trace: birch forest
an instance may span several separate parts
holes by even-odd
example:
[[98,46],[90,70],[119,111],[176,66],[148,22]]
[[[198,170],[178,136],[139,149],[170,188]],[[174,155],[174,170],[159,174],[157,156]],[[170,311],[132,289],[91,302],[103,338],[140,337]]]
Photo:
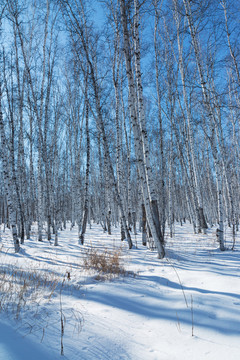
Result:
[[206,233],[207,229],[218,223],[216,234],[221,251],[225,251],[224,227],[231,228],[233,250],[240,217],[240,49],[240,3],[235,0],[96,0],[0,0],[0,218],[5,227],[11,228],[15,253],[29,239],[32,225],[37,223],[38,241],[50,241],[57,247],[59,231],[64,231],[68,222],[78,230],[79,246],[83,245],[88,228],[93,223],[101,224],[103,231],[111,234],[113,227],[119,226],[122,241],[126,241],[130,250],[134,246],[133,235],[142,232],[142,243],[154,248],[159,258],[164,258],[166,232],[173,236],[175,223],[191,222],[193,233]]

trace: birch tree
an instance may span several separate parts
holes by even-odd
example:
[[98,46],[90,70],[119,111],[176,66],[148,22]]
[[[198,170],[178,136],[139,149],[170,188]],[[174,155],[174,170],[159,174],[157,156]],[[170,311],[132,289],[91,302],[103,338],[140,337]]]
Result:
[[193,21],[192,10],[191,5],[189,0],[183,0],[183,2],[187,19],[195,55],[196,63],[199,75],[199,78],[203,96],[205,108],[207,112],[207,115],[211,123],[212,133],[209,138],[211,148],[215,166],[218,193],[218,197],[219,235],[220,249],[223,250],[225,249],[224,243],[223,230],[223,212],[222,183],[222,179],[220,173],[221,164],[221,160],[219,156],[216,141],[216,124],[214,112],[209,96],[206,84],[207,84],[204,74],[203,67],[201,59],[199,43],[197,37],[197,32]]
[[[130,44],[131,40],[128,25],[128,10],[125,0],[120,1],[121,18],[124,42],[124,52],[129,92],[129,108],[134,137],[135,154],[137,158],[139,172],[143,194],[144,201],[149,227],[158,251],[159,258],[163,258],[165,254],[162,234],[159,220],[159,216],[156,197],[149,158],[149,151],[147,134],[145,121],[141,74],[140,57],[139,30],[139,5],[137,1],[134,2],[135,17],[134,24],[134,53],[135,65],[136,85],[134,81],[134,71],[132,65],[132,52]],[[136,110],[136,104],[138,104],[138,108]]]
[[[130,248],[132,247],[131,237],[128,229],[121,196],[119,193],[112,163],[109,151],[109,145],[107,139],[102,110],[100,95],[100,87],[98,83],[97,70],[97,64],[94,60],[94,53],[87,25],[87,20],[85,15],[83,2],[79,0],[75,3],[75,7],[68,1],[64,2],[60,1],[63,13],[70,27],[80,42],[82,49],[82,53],[86,60],[87,65],[89,69],[89,79],[93,90],[96,113],[91,109],[91,112],[95,119],[98,128],[102,136],[104,153],[107,166],[116,201],[119,207],[127,240]],[[75,48],[76,54],[78,57],[78,52],[81,49]]]

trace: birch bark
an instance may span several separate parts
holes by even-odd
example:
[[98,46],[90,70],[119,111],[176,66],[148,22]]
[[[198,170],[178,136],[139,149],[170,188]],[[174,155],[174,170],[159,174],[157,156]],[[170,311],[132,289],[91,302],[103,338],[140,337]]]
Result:
[[85,114],[86,134],[86,146],[87,150],[86,159],[86,166],[85,183],[85,187],[83,215],[80,239],[82,245],[84,242],[84,237],[86,230],[87,222],[89,211],[89,183],[90,163],[90,145],[89,124],[89,112],[88,97],[88,93],[87,80],[89,79],[84,80],[86,81],[85,88],[86,86],[85,95]]
[[[149,164],[149,158],[147,137],[147,133],[145,127],[143,103],[141,78],[140,61],[140,54],[138,32],[138,3],[135,2],[136,19],[135,22],[135,62],[138,96],[137,95],[135,89],[134,77],[131,60],[131,54],[130,37],[128,29],[128,23],[127,10],[125,0],[120,1],[121,18],[123,29],[125,62],[128,81],[129,95],[129,106],[131,122],[133,128],[135,152],[137,158],[139,173],[148,222],[155,244],[158,250],[158,254],[159,258],[163,258],[165,254],[163,240],[159,220],[159,216],[153,183],[151,176],[151,168]],[[138,114],[137,116],[136,104],[138,104]],[[141,128],[140,125],[140,120],[141,122]]]
[[12,177],[10,174],[8,163],[8,155],[7,157],[8,152],[7,143],[4,126],[2,108],[2,81],[0,81],[0,117],[1,149],[1,153],[3,168],[3,173],[5,189],[9,214],[10,225],[12,230],[12,234],[14,247],[16,254],[20,249],[20,245],[17,233],[16,218],[16,203],[14,191],[14,186]]
[[221,165],[221,160],[219,157],[218,148],[216,144],[216,140],[215,136],[216,130],[216,122],[214,118],[214,113],[209,96],[206,85],[207,83],[204,76],[204,73],[200,55],[200,49],[197,37],[196,29],[194,25],[191,5],[189,0],[183,0],[183,2],[187,19],[193,46],[199,77],[200,82],[203,96],[205,108],[207,112],[208,118],[211,121],[212,135],[209,139],[215,166],[216,173],[216,177],[218,193],[218,203],[219,225],[219,235],[220,249],[223,251],[225,248],[224,244],[223,223],[223,214],[222,191],[222,182],[220,173]]

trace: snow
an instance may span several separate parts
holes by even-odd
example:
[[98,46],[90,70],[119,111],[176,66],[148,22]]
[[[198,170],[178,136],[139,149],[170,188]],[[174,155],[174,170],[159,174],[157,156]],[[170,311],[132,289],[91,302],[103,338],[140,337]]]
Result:
[[[8,294],[7,302],[1,294],[0,343],[0,359],[5,360],[37,359],[106,360],[130,359],[135,360],[158,360],[219,359],[237,360],[240,356],[240,290],[239,281],[240,269],[239,236],[235,251],[220,252],[214,234],[215,229],[209,229],[206,235],[192,233],[191,224],[175,225],[175,236],[171,239],[167,235],[166,256],[165,260],[158,260],[154,251],[147,250],[141,244],[141,235],[133,236],[135,248],[128,251],[126,243],[121,243],[119,229],[113,228],[113,235],[106,235],[99,225],[93,224],[90,230],[88,227],[84,246],[78,246],[77,229],[61,231],[59,235],[59,246],[55,247],[46,240],[41,243],[36,240],[36,232],[32,234],[31,240],[25,241],[20,254],[14,254],[10,234],[1,230],[0,249],[1,272],[0,291]],[[109,278],[99,278],[95,270],[86,270],[82,260],[90,248],[109,249],[121,249],[124,268],[129,272],[124,276]],[[65,324],[62,338],[64,356],[61,356],[61,324]],[[230,229],[226,229],[230,247]],[[12,293],[9,289],[10,283],[15,284]],[[25,290],[24,284],[32,288]]]

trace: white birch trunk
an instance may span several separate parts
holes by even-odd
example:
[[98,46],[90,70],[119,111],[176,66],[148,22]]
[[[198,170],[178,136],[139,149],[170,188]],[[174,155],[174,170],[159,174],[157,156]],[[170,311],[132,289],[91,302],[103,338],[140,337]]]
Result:
[[85,186],[84,203],[83,214],[81,231],[80,240],[81,244],[85,243],[84,242],[84,236],[86,231],[87,221],[89,213],[89,183],[90,163],[90,145],[89,124],[89,114],[88,95],[87,80],[86,78],[85,103],[85,111],[86,131],[86,146],[87,150],[86,163]]
[[0,121],[1,143],[2,149],[1,153],[3,168],[3,172],[4,182],[8,207],[10,224],[12,231],[13,241],[14,247],[16,254],[20,249],[20,245],[17,233],[16,218],[16,202],[14,198],[15,197],[14,192],[14,186],[11,174],[9,171],[8,160],[7,154],[8,154],[6,137],[5,136],[5,132],[3,120],[2,105],[2,84],[0,81]]
[[[203,206],[201,194],[200,190],[200,186],[199,173],[197,169],[197,163],[193,136],[193,124],[192,117],[188,101],[186,86],[185,75],[184,63],[183,56],[183,45],[180,39],[180,23],[179,16],[177,8],[177,1],[175,0],[175,11],[174,16],[177,29],[178,58],[178,61],[181,78],[182,84],[182,90],[185,108],[186,112],[187,124],[189,143],[190,156],[189,157],[189,164],[192,168],[194,184],[194,191],[196,191],[197,201],[198,202],[196,218],[197,220],[197,224],[198,232],[204,231],[207,227],[207,226],[203,212]],[[185,114],[184,117],[185,120]]]
[[219,221],[219,225],[220,232],[219,234],[220,248],[223,252],[224,248],[223,225],[222,217],[223,211],[221,180],[220,174],[221,164],[221,160],[219,157],[218,149],[216,145],[215,133],[216,131],[216,122],[214,116],[214,112],[212,108],[207,89],[202,64],[200,56],[200,49],[198,41],[195,27],[193,21],[191,5],[189,0],[183,0],[184,5],[187,19],[192,41],[196,62],[198,70],[201,87],[204,100],[204,104],[206,108],[208,117],[211,123],[212,130],[212,135],[209,139],[213,157],[214,159],[216,174],[216,179],[218,186],[218,205]]
[[[121,18],[123,27],[124,45],[124,51],[129,91],[129,106],[132,128],[133,128],[135,152],[137,158],[139,174],[141,184],[148,223],[157,249],[159,258],[163,258],[165,254],[161,230],[159,224],[159,213],[158,215],[156,200],[154,196],[154,192],[153,183],[151,177],[149,182],[147,177],[149,174],[149,165],[148,163],[145,167],[144,156],[143,138],[146,134],[142,134],[139,125],[135,106],[137,98],[135,90],[134,78],[132,70],[131,59],[131,51],[129,34],[128,29],[126,7],[125,0],[120,0]],[[141,85],[140,78],[140,71],[136,75],[138,79],[139,100],[142,101]],[[140,117],[143,117],[143,102],[140,103],[139,113]],[[145,154],[145,158],[148,158],[149,154]],[[137,59],[136,66],[139,66]],[[149,184],[151,188],[151,193],[150,191]],[[144,127],[144,122],[142,118],[143,124]],[[138,56],[137,52],[136,56]],[[151,200],[150,194],[152,198]]]

